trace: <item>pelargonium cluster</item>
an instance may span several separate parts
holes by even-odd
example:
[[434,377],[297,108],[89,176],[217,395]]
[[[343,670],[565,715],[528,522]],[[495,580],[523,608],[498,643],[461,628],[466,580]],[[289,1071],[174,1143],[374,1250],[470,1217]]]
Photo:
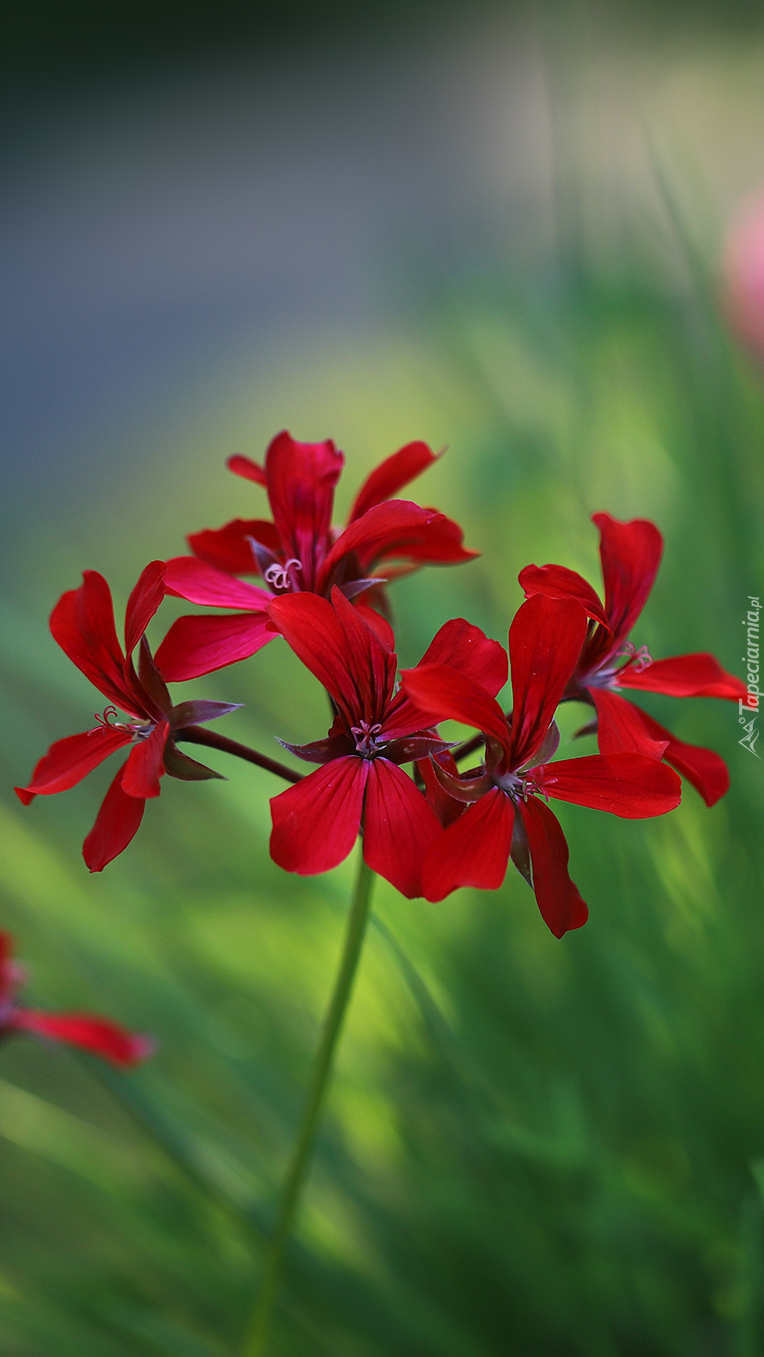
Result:
[[[189,536],[190,554],[147,565],[127,602],[123,648],[117,636],[109,586],[99,574],[86,571],[81,588],[65,593],[50,617],[53,637],[109,702],[92,729],[54,743],[18,794],[24,802],[73,787],[116,750],[128,751],[83,847],[89,870],[98,872],[126,848],[140,825],[146,802],[159,795],[162,776],[193,781],[220,776],[177,748],[184,741],[237,754],[283,775],[292,785],[272,798],[271,856],[285,870],[307,875],[327,871],[347,857],[360,833],[365,862],[406,896],[440,900],[462,885],[497,890],[511,860],[534,891],[543,918],[557,937],[587,921],[587,907],[568,874],[568,846],[548,800],[559,799],[631,819],[662,815],[680,804],[682,774],[712,806],[730,785],[726,767],[716,753],[681,742],[629,699],[636,691],[739,700],[746,687],[706,652],[655,660],[629,637],[652,588],[664,544],[656,526],[645,520],[622,522],[598,513],[605,603],[585,579],[561,565],[526,566],[519,577],[526,596],[509,627],[508,651],[468,621],[457,617],[440,628],[418,665],[399,676],[386,587],[399,575],[429,564],[460,564],[473,558],[458,524],[434,510],[394,496],[436,460],[426,443],[412,442],[381,464],[362,485],[344,529],[332,526],[333,497],[344,459],[333,442],[299,443],[284,431],[271,442],[263,466],[237,455],[229,469],[267,492],[273,519],[245,518]],[[330,695],[333,717],[328,733],[309,744],[284,746],[315,769],[304,776],[205,727],[236,704],[171,698],[167,687],[244,660],[280,637]],[[579,733],[597,732],[599,754],[558,760],[557,708],[569,700],[587,704],[592,715]],[[152,655],[145,632],[167,595],[220,611],[178,618]],[[442,736],[443,721],[458,721],[477,733],[459,745]],[[511,672],[512,705],[508,713],[498,700]],[[474,754],[480,763],[460,768]]]

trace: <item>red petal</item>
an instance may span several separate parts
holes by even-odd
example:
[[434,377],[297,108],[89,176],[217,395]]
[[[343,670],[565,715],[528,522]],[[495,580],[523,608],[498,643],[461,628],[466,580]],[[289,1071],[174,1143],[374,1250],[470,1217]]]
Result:
[[368,477],[358,492],[349,516],[348,523],[358,519],[370,508],[397,495],[398,491],[417,477],[438,459],[439,454],[434,454],[425,442],[416,441],[406,445],[379,465]]
[[569,598],[579,602],[589,617],[609,628],[608,620],[602,603],[591,585],[579,573],[558,565],[549,564],[539,567],[531,564],[522,570],[518,578],[527,598],[539,594],[552,598]]
[[164,772],[163,754],[170,730],[169,722],[163,721],[157,724],[149,737],[140,741],[133,747],[125,766],[122,778],[122,790],[129,796],[143,800],[160,795],[160,779]]
[[568,874],[567,868],[569,851],[561,826],[550,809],[535,797],[530,797],[527,801],[518,803],[530,850],[533,874],[533,886],[540,912],[547,925],[556,937],[560,938],[568,931],[582,926],[588,919],[588,908]]
[[510,762],[513,767],[521,767],[541,745],[581,652],[587,629],[586,615],[580,604],[571,599],[553,599],[537,594],[521,605],[510,627],[509,644],[513,698],[513,711],[510,739]]
[[253,538],[279,556],[282,550],[280,537],[274,524],[266,520],[245,520],[235,519],[218,530],[205,530],[187,537],[188,543],[195,555],[212,566],[235,575],[259,574],[259,568],[251,540]]
[[234,578],[230,575],[194,557],[176,557],[166,562],[165,585],[168,592],[195,604],[206,606],[241,608],[250,611],[262,611],[269,606],[272,596],[268,591]]
[[640,712],[647,731],[654,739],[669,742],[663,758],[678,770],[698,791],[708,806],[714,805],[729,789],[729,773],[725,763],[714,751],[689,744],[679,740],[645,713]]
[[320,768],[270,801],[273,823],[270,850],[273,861],[286,870],[305,875],[321,873],[336,866],[349,855],[359,831],[369,762],[354,755],[338,759]]
[[711,653],[696,653],[655,661],[638,673],[635,667],[627,668],[616,676],[619,686],[681,697],[713,697],[734,700],[747,697],[747,688],[743,681],[724,670]]
[[133,1065],[147,1058],[153,1052],[153,1043],[149,1038],[132,1034],[119,1025],[108,1020],[87,1014],[75,1013],[50,1014],[28,1009],[17,1009],[13,1016],[13,1027],[46,1038],[87,1050],[121,1066]]
[[[495,696],[507,682],[508,664],[506,653],[499,643],[487,638],[479,628],[461,619],[453,619],[440,628],[417,668],[433,665],[447,665],[457,670],[475,682],[490,696]],[[385,722],[386,733],[409,733],[426,727],[432,719],[433,713],[420,711],[401,688],[391,704]]]
[[422,873],[425,898],[429,900],[440,900],[460,886],[470,886],[478,889],[497,890],[505,878],[511,844],[514,815],[513,803],[502,791],[494,789],[479,801],[469,806],[465,812],[446,829],[427,854]]
[[185,616],[178,619],[171,627],[155,656],[156,665],[167,682],[178,682],[200,676],[250,657],[275,638],[276,632],[267,628],[268,615],[263,612],[208,617],[204,616]]
[[598,718],[598,745],[601,755],[627,751],[636,752],[661,760],[665,751],[665,740],[657,741],[651,738],[644,720],[642,711],[632,703],[608,690],[589,688],[589,692],[594,702]]
[[[434,759],[426,758],[417,763],[417,768],[424,782],[426,796],[441,825],[445,828],[465,812],[466,804],[449,795],[439,780],[434,769]],[[438,762],[453,777],[458,776],[458,768],[450,751],[444,751],[437,755]]]
[[663,814],[675,808],[681,801],[681,783],[675,773],[663,763],[639,753],[623,752],[554,762],[532,769],[531,773],[543,795],[615,814],[624,818],[644,818]]
[[505,686],[508,676],[508,661],[506,651],[498,642],[489,638],[476,626],[461,618],[448,621],[439,630],[421,660],[419,665],[449,665],[471,679],[493,697]]
[[327,690],[335,702],[348,715],[355,706],[356,697],[347,673],[346,636],[336,612],[329,601],[316,595],[299,593],[275,598],[270,605],[270,616],[275,625],[302,662]]
[[[375,633],[385,649],[391,654],[395,654],[395,637],[392,627],[385,617],[381,616],[378,612],[362,603],[354,604],[356,612]],[[341,588],[340,593],[343,597],[348,598]]]
[[235,454],[228,458],[226,465],[228,469],[237,475],[265,487],[267,486],[267,480],[264,468],[249,458],[239,454]]
[[145,802],[124,792],[121,785],[124,768],[121,768],[112,783],[103,802],[93,827],[83,843],[83,856],[90,872],[99,872],[128,846],[140,826],[145,807]]
[[286,595],[271,602],[270,614],[282,634],[303,663],[327,689],[342,713],[348,728],[364,719],[371,724],[381,720],[394,683],[396,659],[353,606],[335,588],[332,602],[311,593]]
[[497,701],[471,678],[448,666],[442,665],[420,665],[414,669],[401,671],[401,679],[403,690],[421,711],[427,713],[436,721],[451,719],[461,722],[491,735],[506,749],[509,741],[509,733],[506,719]]
[[98,727],[90,733],[77,734],[54,743],[36,766],[28,786],[15,789],[24,804],[29,804],[35,795],[51,795],[68,789],[76,785],[116,750],[132,742],[132,732],[108,727]]
[[360,549],[358,555],[362,568],[369,571],[374,564],[382,563],[386,577],[394,578],[394,571],[388,567],[387,562],[397,559],[410,562],[409,570],[428,563],[445,565],[463,563],[475,558],[479,553],[463,546],[463,531],[459,524],[442,514],[425,510],[433,516],[424,530],[404,531],[397,535],[392,535],[383,544]]
[[153,561],[143,571],[128,600],[125,621],[125,636],[126,656],[129,657],[143,635],[160,605],[165,594],[164,582],[165,566],[162,561]]
[[606,513],[598,513],[591,517],[601,532],[600,551],[605,589],[605,605],[609,626],[616,640],[625,639],[645,605],[659,567],[663,548],[663,538],[657,527],[650,521],[637,519],[627,522],[620,522]]
[[113,703],[133,715],[143,715],[139,701],[129,688],[124,677],[125,658],[116,635],[111,594],[106,580],[97,572],[85,571],[81,588],[64,593],[51,614],[50,629],[53,637],[81,672]]
[[384,556],[403,556],[425,561],[452,563],[470,559],[474,554],[461,547],[461,530],[442,515],[423,509],[410,501],[394,500],[373,506],[361,517],[352,522],[338,538],[323,564],[316,587],[320,593],[327,589],[340,562],[351,553],[357,553],[363,576],[370,569],[373,561]]
[[354,706],[349,708],[371,724],[383,719],[393,692],[397,666],[392,629],[384,619],[362,606],[354,607],[336,586],[332,591],[331,601],[345,636],[345,661],[354,696]]
[[363,853],[369,867],[387,880],[409,899],[422,895],[421,869],[426,852],[443,831],[431,807],[411,779],[398,767],[384,758],[370,761],[363,817],[364,828]]
[[285,431],[276,436],[268,448],[265,465],[269,497],[274,519],[286,554],[301,562],[301,583],[305,589],[315,590],[317,576],[329,538],[335,487],[345,459],[332,440],[314,444],[297,442]]

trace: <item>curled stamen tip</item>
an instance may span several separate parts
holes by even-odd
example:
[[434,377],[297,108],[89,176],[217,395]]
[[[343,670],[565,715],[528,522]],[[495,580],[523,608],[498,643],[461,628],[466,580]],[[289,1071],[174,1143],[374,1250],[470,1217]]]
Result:
[[[104,709],[103,713],[93,713],[97,724],[86,733],[90,735],[101,729],[120,729],[125,728],[124,723],[117,721],[118,712],[115,706],[111,704]],[[111,717],[115,718],[112,723]]]
[[297,558],[290,558],[282,565],[276,561],[266,569],[263,576],[266,582],[276,589],[288,589],[290,582],[289,570],[302,571],[302,562]]

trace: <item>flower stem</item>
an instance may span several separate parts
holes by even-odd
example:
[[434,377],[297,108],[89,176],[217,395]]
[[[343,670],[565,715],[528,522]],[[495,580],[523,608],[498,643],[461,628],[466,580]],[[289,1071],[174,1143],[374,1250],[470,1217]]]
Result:
[[478,733],[452,750],[453,757],[457,762],[463,758],[479,749],[485,743],[485,738],[482,733]]
[[175,733],[174,738],[176,742],[186,742],[216,749],[233,755],[263,768],[292,783],[302,780],[304,775],[273,759],[247,746],[215,732],[207,730],[199,726],[192,725],[182,728]]
[[282,1190],[282,1198],[267,1256],[264,1274],[246,1338],[241,1351],[241,1357],[260,1357],[264,1354],[270,1317],[279,1289],[285,1249],[309,1170],[315,1138],[331,1074],[334,1057],[346,1013],[361,952],[368,919],[374,874],[361,857],[355,891],[348,920],[343,952],[314,1065],[301,1123]]

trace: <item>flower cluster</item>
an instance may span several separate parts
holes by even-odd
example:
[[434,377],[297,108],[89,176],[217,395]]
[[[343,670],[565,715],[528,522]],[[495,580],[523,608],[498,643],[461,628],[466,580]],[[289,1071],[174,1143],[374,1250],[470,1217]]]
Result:
[[[636,691],[739,700],[746,688],[706,653],[655,660],[629,637],[653,585],[662,550],[661,533],[647,520],[620,521],[598,513],[605,603],[585,579],[561,565],[527,566],[518,577],[526,596],[509,627],[509,652],[464,618],[441,626],[418,665],[399,674],[386,590],[391,579],[427,564],[458,564],[472,559],[459,526],[440,512],[394,496],[436,459],[425,443],[411,443],[381,464],[361,487],[344,529],[332,526],[333,496],[344,459],[333,443],[301,444],[284,431],[272,441],[263,466],[238,455],[229,462],[231,471],[266,491],[273,519],[242,518],[188,537],[193,554],[147,565],[127,603],[123,648],[117,637],[109,587],[100,575],[88,571],[79,589],[64,594],[50,618],[53,637],[109,702],[93,729],[54,743],[19,794],[23,801],[71,788],[117,749],[129,749],[83,847],[88,868],[98,872],[130,843],[164,773],[184,781],[220,776],[180,751],[183,740],[235,754],[282,774],[292,785],[272,798],[271,857],[285,870],[308,875],[329,870],[347,857],[360,833],[365,862],[406,896],[440,900],[459,886],[498,889],[511,860],[534,891],[541,914],[556,937],[586,922],[587,907],[568,874],[568,846],[548,800],[567,801],[627,818],[655,817],[679,805],[682,774],[711,806],[728,789],[728,772],[716,753],[681,742],[629,699]],[[194,699],[174,704],[166,684],[195,678],[247,658],[280,636],[330,695],[333,719],[326,737],[286,749],[315,768],[304,776],[203,726],[235,705]],[[599,754],[555,760],[560,738],[554,714],[567,701],[585,703],[593,714],[580,733],[597,731]],[[153,656],[145,633],[166,594],[220,612],[183,616],[173,623]],[[459,744],[444,737],[440,725],[454,720],[477,733]],[[498,700],[511,672],[512,705],[508,713]],[[465,769],[459,765],[479,751],[480,763]]]

